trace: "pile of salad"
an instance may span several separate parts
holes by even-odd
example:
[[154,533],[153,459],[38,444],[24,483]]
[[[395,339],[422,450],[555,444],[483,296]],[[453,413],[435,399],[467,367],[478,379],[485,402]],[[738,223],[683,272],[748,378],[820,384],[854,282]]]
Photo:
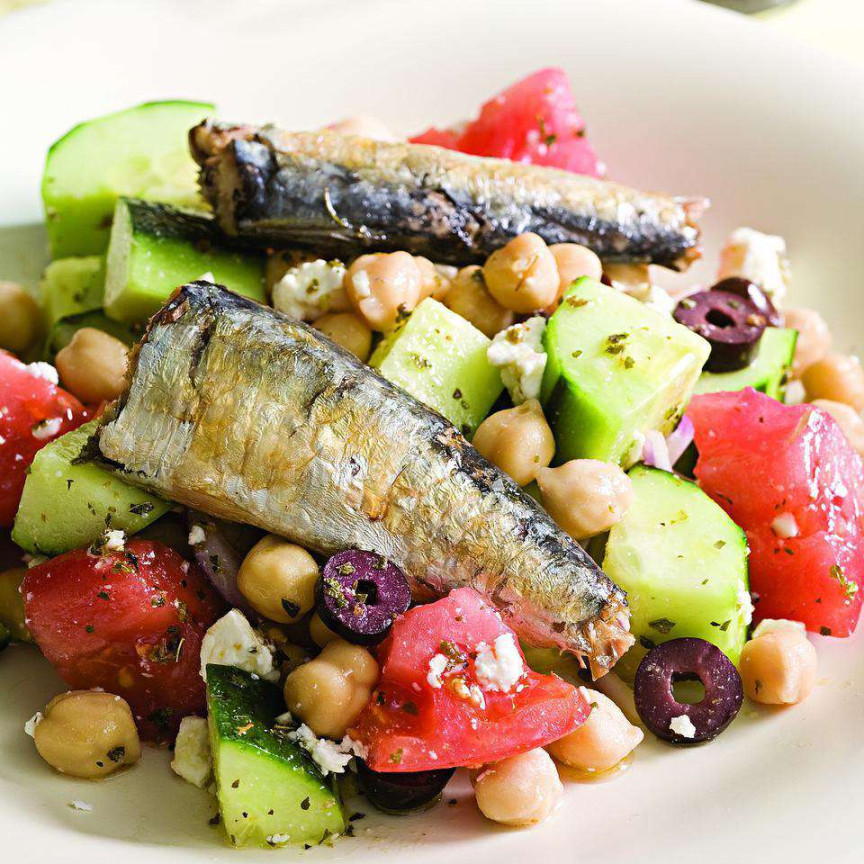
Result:
[[[864,372],[857,358],[833,352],[830,330],[816,310],[784,306],[790,275],[783,238],[740,227],[728,237],[712,287],[696,285],[683,273],[698,253],[700,201],[640,193],[606,181],[563,71],[544,68],[491,99],[471,121],[399,141],[375,118],[354,118],[312,133],[216,124],[209,103],[153,102],[83,123],[50,148],[42,186],[52,258],[38,287],[0,282],[0,643],[3,664],[36,647],[70,688],[37,711],[24,727],[48,767],[93,782],[135,766],[145,744],[171,747],[173,772],[215,798],[226,837],[234,846],[313,846],[352,833],[358,814],[344,802],[359,791],[373,808],[399,816],[435,806],[456,771],[468,770],[481,814],[504,826],[536,826],[556,812],[564,794],[559,765],[584,778],[611,777],[629,765],[647,733],[677,748],[708,743],[730,727],[744,701],[788,707],[808,698],[817,678],[816,635],[848,638],[859,622],[864,576]],[[656,266],[681,271],[672,291],[655,284]],[[679,682],[700,681],[705,695],[685,698]]]

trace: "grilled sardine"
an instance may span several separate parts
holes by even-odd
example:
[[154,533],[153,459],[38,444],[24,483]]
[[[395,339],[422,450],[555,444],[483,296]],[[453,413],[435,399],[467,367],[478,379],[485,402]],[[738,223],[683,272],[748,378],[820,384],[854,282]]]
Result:
[[704,206],[701,201],[666,197],[551,168],[473,156],[426,145],[383,142],[329,132],[288,133],[272,127],[224,126],[205,123],[190,130],[191,152],[201,167],[200,183],[224,230],[257,245],[271,247],[313,246],[317,253],[346,257],[365,250],[404,250],[453,265],[480,262],[515,235],[532,230],[549,243],[574,242],[591,247],[604,261],[653,263],[683,271],[698,255],[699,230],[695,222]]
[[153,319],[131,362],[127,391],[109,412],[94,444],[100,459],[131,482],[219,518],[255,525],[327,555],[354,546],[383,554],[404,568],[418,597],[436,596],[463,585],[487,594],[521,636],[535,645],[559,647],[581,656],[599,677],[632,642],[624,594],[552,520],[504,474],[481,458],[453,426],[310,327],[204,281],[184,286]]

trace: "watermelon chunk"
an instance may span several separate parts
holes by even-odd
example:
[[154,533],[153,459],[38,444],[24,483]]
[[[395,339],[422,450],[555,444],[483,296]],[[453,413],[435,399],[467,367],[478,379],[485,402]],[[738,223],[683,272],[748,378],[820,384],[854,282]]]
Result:
[[811,405],[788,406],[750,388],[737,392],[724,392],[693,397],[687,412],[694,425],[699,458],[694,472],[700,486],[745,530],[750,548],[750,587],[758,597],[755,618],[792,618],[804,622],[809,630],[839,637],[851,636],[860,616],[864,578],[864,467],[834,418]]
[[484,104],[478,117],[461,128],[438,129],[433,127],[410,139],[414,143],[431,144],[475,155],[501,158],[558,168],[590,176],[603,176],[604,167],[585,135],[585,124],[578,110],[566,73],[561,68],[548,68],[537,71],[513,85]]

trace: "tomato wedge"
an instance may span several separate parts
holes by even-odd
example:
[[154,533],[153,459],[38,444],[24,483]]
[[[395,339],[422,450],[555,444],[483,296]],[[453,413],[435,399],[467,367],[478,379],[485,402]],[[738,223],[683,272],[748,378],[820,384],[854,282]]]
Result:
[[750,551],[750,584],[757,597],[755,618],[788,618],[802,621],[811,631],[843,638],[854,633],[862,608],[864,581],[864,467],[834,418],[811,405],[786,405],[750,388],[737,392],[708,394],[694,397],[686,411],[693,423],[699,456],[694,472],[700,486],[746,531]]
[[378,772],[406,772],[485,764],[545,745],[570,733],[584,722],[591,708],[579,689],[552,675],[542,675],[529,669],[513,632],[479,593],[465,587],[432,604],[416,607],[399,618],[380,650],[381,680],[369,706],[364,710],[350,734],[368,749],[367,765]]
[[27,469],[40,449],[56,438],[76,428],[89,418],[88,409],[73,396],[57,386],[56,372],[46,363],[25,364],[7,352],[0,350],[0,527],[11,527],[19,505]]
[[170,740],[185,715],[205,710],[205,687],[199,673],[200,648],[204,633],[225,607],[197,565],[185,562],[177,552],[157,542],[135,539],[127,542],[124,551],[96,554],[84,549],[71,551],[29,570],[21,587],[28,626],[42,652],[69,686],[76,688],[98,687],[123,696],[130,704],[143,737],[160,741]]

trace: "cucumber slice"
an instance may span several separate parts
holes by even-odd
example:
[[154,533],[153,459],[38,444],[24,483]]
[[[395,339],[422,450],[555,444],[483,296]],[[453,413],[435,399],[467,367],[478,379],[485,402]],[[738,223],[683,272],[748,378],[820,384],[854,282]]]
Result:
[[763,333],[756,356],[748,366],[736,371],[721,373],[703,372],[696,385],[695,393],[699,394],[723,391],[737,391],[748,387],[752,387],[779,401],[784,401],[785,388],[794,357],[798,333],[791,329],[768,327]]
[[86,256],[66,258],[54,261],[48,265],[43,274],[41,285],[43,303],[46,320],[46,329],[50,333],[58,322],[69,317],[96,310],[102,310],[105,275],[104,259],[100,256]]
[[610,530],[602,566],[607,575],[627,592],[631,613],[631,631],[638,641],[615,666],[617,672],[630,680],[649,647],[677,637],[699,637],[716,645],[737,665],[746,639],[749,613],[747,549],[746,535],[723,510],[694,484],[669,472],[638,465],[629,472],[635,499],[622,520]]
[[284,709],[284,701],[278,688],[240,669],[209,664],[207,668],[207,696],[210,734],[217,794],[222,821],[231,843],[236,846],[277,846],[287,844],[317,844],[331,836],[345,832],[346,822],[334,777],[328,780],[300,746],[273,729],[275,719]]
[[100,421],[94,420],[53,441],[39,451],[29,469],[12,533],[13,541],[30,553],[52,556],[87,545],[99,539],[106,527],[123,530],[128,534],[134,534],[170,510],[170,503],[127,484],[114,475],[95,465],[76,461]]
[[190,206],[204,207],[196,185],[197,167],[188,153],[188,130],[214,111],[212,103],[178,101],[146,103],[78,125],[52,145],[48,154],[42,184],[42,192],[52,257],[101,254],[107,246],[112,215],[117,196],[124,195]]
[[572,459],[589,458],[629,465],[638,457],[645,432],[656,429],[666,434],[674,428],[684,409],[711,349],[706,341],[671,318],[614,289],[585,277],[574,282],[546,328],[544,341],[548,355],[541,396],[545,411],[556,438],[556,461],[560,464]]
[[107,259],[104,305],[106,314],[115,320],[131,322],[144,320],[158,310],[177,287],[211,272],[215,281],[238,293],[262,303],[266,300],[264,285],[264,256],[256,252],[241,252],[224,246],[224,239],[212,219],[202,214],[163,205],[125,198],[117,200]]
[[417,307],[404,324],[381,342],[368,363],[389,380],[444,416],[467,436],[471,435],[486,416],[503,389],[500,373],[487,360],[487,350],[491,342],[484,334],[459,315],[432,298],[428,298]]

